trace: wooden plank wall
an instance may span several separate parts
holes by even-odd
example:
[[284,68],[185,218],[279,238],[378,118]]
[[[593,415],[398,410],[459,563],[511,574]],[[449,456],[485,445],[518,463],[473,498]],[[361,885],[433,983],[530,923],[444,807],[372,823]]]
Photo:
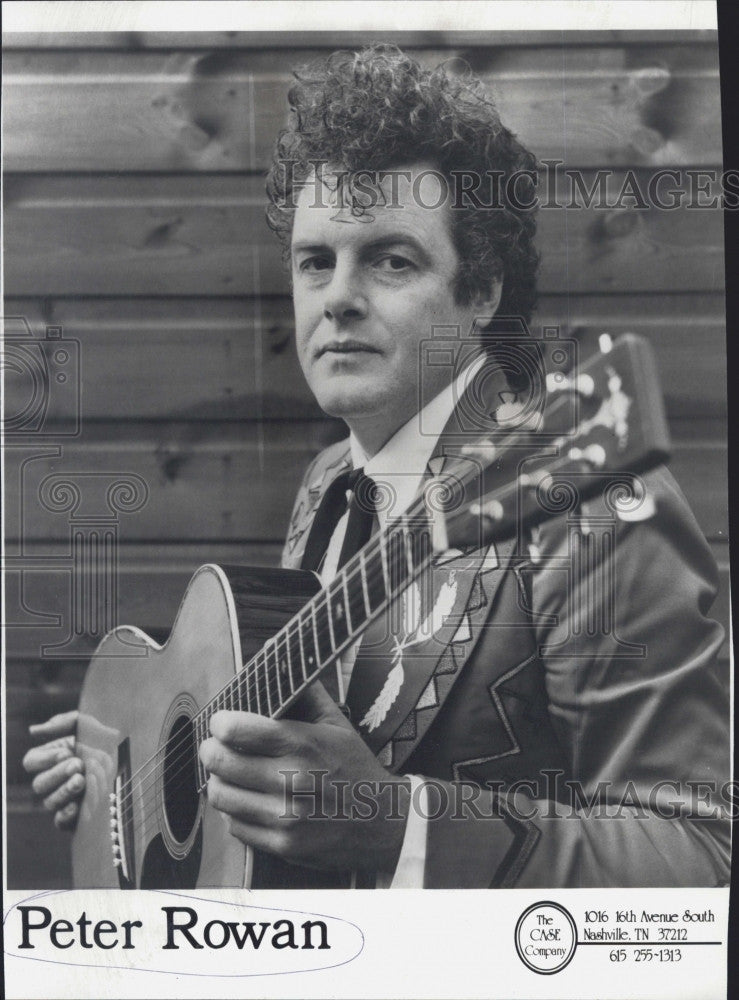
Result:
[[[8,564],[8,796],[9,884],[26,888],[67,884],[68,860],[61,840],[49,841],[50,824],[24,783],[18,760],[28,745],[26,725],[74,704],[92,637],[84,632],[64,647],[73,602],[68,513],[38,500],[51,477],[72,478],[88,492],[115,472],[141,478],[149,492],[140,511],[118,514],[117,616],[156,633],[168,628],[189,575],[202,561],[276,563],[300,471],[315,452],[338,433],[335,425],[323,418],[302,382],[292,342],[291,309],[276,247],[263,221],[263,175],[272,139],[282,122],[291,65],[338,47],[362,44],[357,36],[293,36],[288,50],[282,35],[207,33],[6,36],[4,58],[6,315],[42,339],[48,327],[60,327],[65,340],[78,343],[80,433],[72,436],[75,394],[53,396],[43,434],[15,439],[6,459]],[[579,336],[634,329],[650,337],[658,357],[675,446],[674,470],[717,557],[723,579],[716,615],[728,622],[728,565],[725,463],[726,415],[723,237],[719,211],[659,211],[596,214],[591,210],[541,213],[542,297],[536,323],[576,330]],[[717,50],[714,33],[598,33],[571,35],[402,35],[425,64],[462,56],[496,93],[503,118],[541,158],[559,158],[592,181],[598,168],[612,168],[616,186],[631,168],[644,180],[655,167],[721,168],[721,138]],[[27,383],[10,372],[8,412],[23,408]]]

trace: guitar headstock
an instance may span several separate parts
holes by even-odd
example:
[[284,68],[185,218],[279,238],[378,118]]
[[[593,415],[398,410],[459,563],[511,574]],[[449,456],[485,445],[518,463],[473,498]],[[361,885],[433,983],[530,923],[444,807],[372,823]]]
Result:
[[650,344],[642,337],[628,333],[613,342],[607,334],[600,337],[600,350],[568,371],[551,371],[546,374],[546,392],[536,406],[529,400],[504,402],[497,410],[494,428],[452,448],[442,474],[446,484],[441,503],[444,525],[440,536],[449,548],[470,548],[515,536],[519,530],[571,510],[598,493],[620,488],[622,497],[635,490],[633,502],[638,504],[638,474],[666,461],[669,456],[669,438],[655,362]]

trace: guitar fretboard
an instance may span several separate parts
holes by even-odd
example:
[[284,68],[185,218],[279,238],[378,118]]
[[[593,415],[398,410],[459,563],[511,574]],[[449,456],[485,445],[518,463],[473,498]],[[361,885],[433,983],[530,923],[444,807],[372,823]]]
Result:
[[[195,749],[208,737],[210,718],[219,710],[239,710],[277,718],[312,681],[362,635],[369,623],[384,611],[428,564],[432,555],[429,521],[422,497],[404,514],[371,538],[367,545],[342,567],[330,584],[305,605],[234,677],[235,678],[193,717]],[[200,791],[206,786],[207,775],[198,757],[198,772]]]

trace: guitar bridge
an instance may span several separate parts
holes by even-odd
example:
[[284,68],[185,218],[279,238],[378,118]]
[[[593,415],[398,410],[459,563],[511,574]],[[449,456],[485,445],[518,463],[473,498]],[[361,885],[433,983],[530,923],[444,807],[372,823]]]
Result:
[[118,768],[115,780],[114,791],[110,793],[110,833],[114,867],[118,870],[120,888],[134,888],[133,860],[132,790],[130,786],[130,767],[129,744],[127,739],[120,744],[118,752]]

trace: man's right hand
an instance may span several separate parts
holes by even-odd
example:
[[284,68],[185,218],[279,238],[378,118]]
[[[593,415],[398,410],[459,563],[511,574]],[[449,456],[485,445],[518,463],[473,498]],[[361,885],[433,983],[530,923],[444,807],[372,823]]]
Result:
[[45,722],[30,726],[29,731],[34,738],[45,740],[43,744],[28,751],[23,760],[23,765],[28,773],[34,775],[32,783],[33,791],[43,798],[44,806],[54,813],[54,824],[61,829],[73,829],[77,821],[79,809],[79,803],[86,786],[83,761],[75,755],[75,736],[79,711],[74,710],[53,716]]

